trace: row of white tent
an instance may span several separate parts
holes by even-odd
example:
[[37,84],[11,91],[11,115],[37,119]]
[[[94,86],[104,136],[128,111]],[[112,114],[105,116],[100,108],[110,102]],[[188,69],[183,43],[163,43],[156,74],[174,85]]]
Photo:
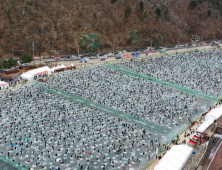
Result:
[[214,123],[214,121],[221,117],[222,115],[222,105],[221,107],[212,109],[205,117],[205,121],[197,128],[197,132],[202,133],[204,133],[210,125]]
[[48,66],[43,67],[28,71],[28,72],[23,73],[20,77],[24,80],[29,80],[27,81],[33,80],[37,75],[37,77],[41,75],[45,74],[49,75],[53,73],[57,70],[65,69],[66,68],[75,66],[73,64],[66,66],[62,64],[62,65],[59,66],[59,64],[57,67],[53,67],[51,70]]
[[174,145],[163,157],[156,165],[154,168],[154,170],[182,170],[186,164],[192,153],[193,149],[187,145]]
[[[157,164],[154,168],[154,170],[182,170],[190,157],[191,153],[192,155],[193,148],[190,147],[186,145],[174,145],[164,156]],[[222,105],[221,107],[212,109],[205,117],[205,121],[197,128],[197,132],[202,133],[204,133],[209,126],[214,123],[214,121],[221,117],[222,115]]]
[[29,80],[27,81],[33,80],[35,76],[38,76],[44,74],[50,75],[53,71],[47,66],[43,67],[37,69],[31,70],[22,74],[20,77],[25,80]]
[[50,70],[54,71],[59,70],[66,68],[66,66],[62,64],[60,67],[59,65],[56,67],[54,67]]

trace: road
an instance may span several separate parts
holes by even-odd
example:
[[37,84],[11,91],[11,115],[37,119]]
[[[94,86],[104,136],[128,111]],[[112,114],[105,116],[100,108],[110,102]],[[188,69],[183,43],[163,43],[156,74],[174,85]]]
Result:
[[[95,64],[98,63],[104,63],[104,61],[99,62],[97,58],[91,59],[90,57],[89,63],[85,63],[83,64],[79,62],[79,59],[63,60],[48,59],[44,59],[40,61],[41,60],[35,60],[35,63],[40,64],[47,64],[47,62],[49,66],[55,65],[59,65],[63,64],[65,65],[74,64],[78,66],[79,65]],[[166,54],[170,55],[174,55],[177,53],[181,54],[182,53],[186,53],[190,51],[194,51],[195,49],[202,50],[210,50],[218,48],[216,47],[218,46],[213,46],[207,45],[205,46],[198,46],[194,47],[180,48],[167,49]],[[140,57],[138,58],[147,58],[158,57],[165,54],[160,54],[159,51],[155,50],[152,56],[146,56],[146,53],[142,52],[140,53]],[[123,59],[115,59],[115,57],[113,56],[107,58],[107,62],[117,62],[122,60]],[[127,59],[123,60],[126,61],[129,59]]]

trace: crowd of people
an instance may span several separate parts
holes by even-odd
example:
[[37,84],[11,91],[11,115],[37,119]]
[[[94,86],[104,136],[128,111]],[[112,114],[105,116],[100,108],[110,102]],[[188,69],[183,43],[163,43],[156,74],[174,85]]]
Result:
[[[202,63],[186,59],[187,57],[194,58],[199,55],[199,56],[211,56],[213,59],[215,55],[220,56],[221,51],[218,52],[212,51],[202,53],[198,54],[194,53],[195,54],[181,54],[178,56],[171,56],[161,57],[146,59],[138,61],[131,62],[117,63],[113,65],[128,69],[159,79],[193,89],[200,91],[204,93],[213,95],[218,96],[220,95],[222,91],[219,85],[221,82],[221,77],[222,71],[220,67],[216,67],[211,64],[207,63]],[[204,57],[200,59],[205,61]]]
[[121,169],[125,167],[133,168],[138,166],[143,162],[151,159],[152,155],[158,145],[158,141],[156,140],[159,136],[158,132],[152,131],[146,127],[142,127],[134,123],[129,122],[104,112],[104,113],[92,108],[85,106],[81,104],[47,92],[32,85],[6,92],[0,96],[0,102],[1,106],[0,113],[1,118],[0,143],[1,144],[0,153],[3,155],[25,167],[29,167],[35,169],[56,169],[60,170],[87,169]]
[[56,76],[48,80],[47,85],[51,88],[66,92],[94,102],[117,110],[130,115],[136,118],[139,118],[156,123],[167,128],[174,128],[183,122],[185,123],[190,122],[192,118],[192,114],[197,115],[199,111],[193,107],[201,99],[192,95],[184,93],[180,91],[164,87],[164,86],[149,82],[140,78],[132,76],[101,66],[78,71],[80,72],[73,72]]
[[203,51],[196,53],[190,54],[186,54],[186,58],[187,56],[188,58],[200,61],[204,61],[209,64],[222,65],[222,50],[220,49],[214,49],[216,50],[208,51]]
[[[14,89],[0,94],[0,115],[1,119],[0,126],[0,153],[23,166],[35,169],[75,170],[92,169],[132,169],[137,168],[156,156],[159,149],[168,142],[177,133],[212,104],[210,101],[204,101],[205,106],[196,107],[201,98],[145,80],[141,78],[125,74],[102,66],[95,67],[56,75],[48,77],[46,81],[36,83],[42,85],[45,89],[33,84]],[[189,61],[182,57],[169,56],[165,57],[120,63],[114,65],[125,68],[180,85],[218,96],[220,93],[220,69],[210,65]],[[109,112],[99,110],[94,107],[63,96],[59,95],[60,92],[71,95],[77,96],[87,101],[92,101],[97,104],[110,108],[131,116],[136,120],[126,120]],[[139,119],[170,130],[169,134],[160,131],[142,124],[136,123]],[[183,141],[176,139],[173,141],[176,145]],[[50,92],[47,89],[55,89],[57,93]],[[187,131],[186,137],[189,137],[192,132]],[[218,54],[215,51],[204,54]],[[183,56],[189,58],[190,53]]]

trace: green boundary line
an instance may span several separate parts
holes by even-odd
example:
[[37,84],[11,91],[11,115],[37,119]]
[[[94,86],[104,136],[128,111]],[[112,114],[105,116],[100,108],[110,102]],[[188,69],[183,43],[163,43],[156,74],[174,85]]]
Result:
[[171,83],[149,76],[139,73],[135,72],[131,70],[115,66],[108,64],[105,65],[105,67],[116,70],[117,71],[121,72],[135,76],[142,78],[151,82],[157,83],[167,87],[175,89],[189,94],[199,96],[197,97],[203,98],[207,100],[214,101],[219,101],[218,97],[213,95],[206,94],[192,89],[175,84]]
[[0,155],[0,158],[1,160],[6,162],[14,167],[19,169],[20,170],[26,170],[30,168],[26,167],[23,167],[17,163],[12,161],[12,160],[3,155]]
[[213,66],[214,67],[222,68],[222,66],[220,65],[215,64],[205,61],[194,59],[186,57],[184,57],[179,55],[177,56],[191,61],[193,61],[199,63],[200,63]]
[[38,83],[33,84],[37,87],[41,88],[48,91],[58,95],[66,97],[81,103],[85,105],[89,106],[107,113],[110,113],[114,115],[122,118],[128,120],[141,124],[141,125],[149,127],[151,129],[159,131],[162,133],[167,134],[173,131],[165,127],[160,126],[151,122],[146,121],[138,118],[134,118],[133,116],[123,113],[111,108],[106,107],[96,103],[94,103],[88,100],[81,98],[77,96],[72,95],[68,93],[62,92],[64,91],[60,91],[44,86],[43,86]]

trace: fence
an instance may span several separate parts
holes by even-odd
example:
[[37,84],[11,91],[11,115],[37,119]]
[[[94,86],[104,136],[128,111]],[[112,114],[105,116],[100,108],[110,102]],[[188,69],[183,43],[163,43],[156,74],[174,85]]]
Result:
[[213,162],[214,158],[215,158],[217,153],[221,146],[222,142],[221,139],[219,144],[217,144],[217,146],[213,149],[215,149],[215,153],[214,151],[215,155],[211,158],[211,160],[207,168],[207,170],[209,170],[210,167]]

